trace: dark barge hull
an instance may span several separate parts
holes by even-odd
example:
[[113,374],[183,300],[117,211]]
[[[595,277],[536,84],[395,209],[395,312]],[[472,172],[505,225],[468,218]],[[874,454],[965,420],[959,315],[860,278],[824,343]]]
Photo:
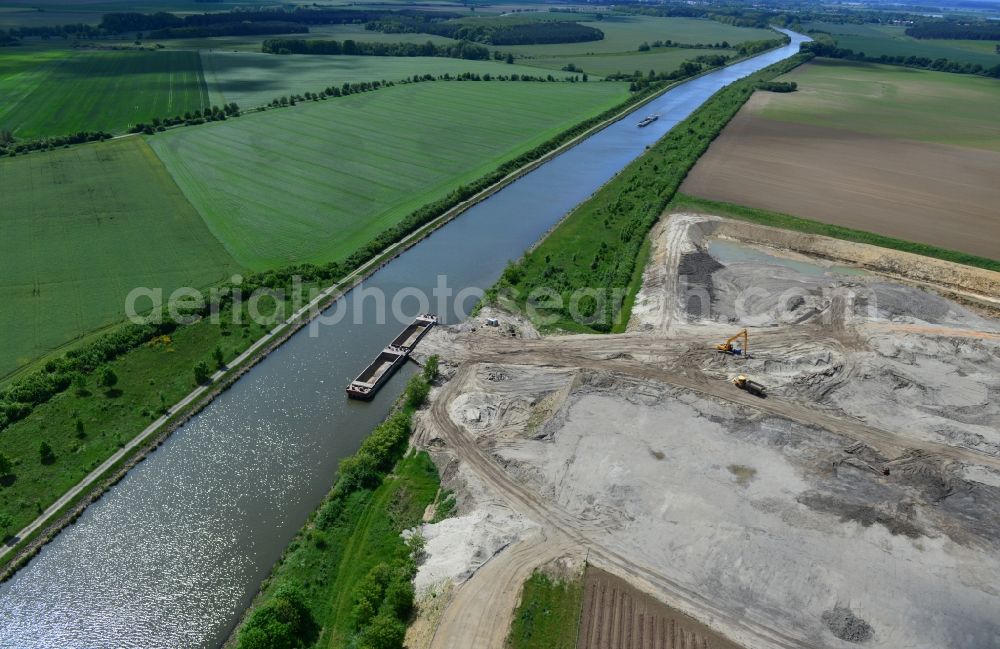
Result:
[[369,364],[347,388],[346,393],[349,398],[366,401],[370,401],[389,378],[405,363],[415,346],[437,322],[437,317],[432,315],[420,315],[408,326]]

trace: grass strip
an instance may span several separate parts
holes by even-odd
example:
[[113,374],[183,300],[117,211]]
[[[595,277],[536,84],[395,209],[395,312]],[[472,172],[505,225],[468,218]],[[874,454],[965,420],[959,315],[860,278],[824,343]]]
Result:
[[566,581],[552,578],[537,570],[524,584],[520,602],[515,612],[507,642],[508,649],[572,649],[576,647],[582,610],[584,579],[582,574]]

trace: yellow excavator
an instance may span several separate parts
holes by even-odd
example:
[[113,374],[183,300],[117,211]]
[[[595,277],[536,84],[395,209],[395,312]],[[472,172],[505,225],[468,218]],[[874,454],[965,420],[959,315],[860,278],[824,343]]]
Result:
[[[743,355],[749,358],[748,345],[748,332],[746,328],[739,332],[724,342],[715,346],[717,351],[734,355]],[[742,337],[743,341],[742,348],[735,346],[733,343]]]

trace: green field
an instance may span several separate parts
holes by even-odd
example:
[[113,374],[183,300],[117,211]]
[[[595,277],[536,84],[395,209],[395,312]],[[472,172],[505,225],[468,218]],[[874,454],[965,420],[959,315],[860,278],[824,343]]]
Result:
[[736,50],[726,49],[697,49],[658,48],[645,52],[612,53],[525,59],[520,60],[523,64],[556,70],[560,70],[570,62],[591,76],[607,76],[616,72],[631,73],[638,70],[645,74],[651,69],[657,72],[670,72],[676,70],[682,62],[704,54],[734,55]]
[[830,33],[837,42],[839,47],[863,53],[867,56],[916,56],[934,59],[943,58],[954,61],[977,63],[987,68],[1000,64],[1000,56],[995,51],[995,41],[948,40],[938,39],[916,39],[905,35],[903,26],[877,25],[859,25],[812,22],[804,25],[804,29],[815,29]]
[[472,72],[480,74],[526,74],[537,76],[542,73],[535,69],[520,65],[510,65],[493,61],[471,61],[440,57],[396,57],[295,55],[283,56],[246,52],[202,51],[202,59],[212,104],[235,102],[244,108],[265,104],[277,97],[293,93],[317,92],[331,85],[376,80],[398,81],[416,75]]
[[80,146],[54,152],[0,159],[0,184],[3,188],[4,209],[0,215],[0,258],[3,270],[0,274],[0,331],[4,332],[0,352],[0,377],[90,331],[123,319],[124,296],[136,286],[162,287],[169,292],[180,286],[200,287],[222,279],[238,269],[235,263],[213,237],[149,147],[138,137]]
[[712,44],[726,40],[730,45],[747,41],[777,38],[778,34],[772,30],[736,27],[705,19],[615,15],[600,21],[581,22],[586,25],[600,29],[605,35],[603,40],[578,43],[504,46],[494,48],[504,52],[512,52],[516,56],[544,58],[592,53],[634,52],[643,41],[651,43],[656,40],[668,40],[689,44]]
[[0,59],[0,128],[10,129],[18,138],[31,138],[99,130],[122,132],[135,123],[157,116],[166,117],[205,107],[209,104],[198,52],[107,51],[39,48],[40,47],[8,48]]
[[462,183],[473,180],[563,130],[622,101],[628,94],[623,83],[436,82],[404,85],[364,94],[249,115],[236,120],[158,134],[149,140],[188,197],[205,218],[211,230],[241,264],[258,269],[305,261],[319,262],[342,258],[418,207],[440,198]]
[[820,59],[813,63],[795,70],[780,79],[798,82],[799,91],[783,97],[781,102],[769,102],[758,110],[762,116],[776,120],[843,129],[862,133],[1000,151],[1000,122],[997,118],[997,108],[1000,104],[1000,83],[993,79],[891,66]]

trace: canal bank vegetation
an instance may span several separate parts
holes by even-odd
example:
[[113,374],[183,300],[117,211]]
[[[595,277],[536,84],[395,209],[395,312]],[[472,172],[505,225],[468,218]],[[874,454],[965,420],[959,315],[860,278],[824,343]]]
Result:
[[770,211],[724,202],[708,200],[678,193],[669,206],[672,211],[685,212],[699,212],[737,219],[788,230],[818,235],[893,249],[993,271],[1000,272],[1000,261],[920,243],[903,240],[868,232]]
[[404,538],[403,531],[419,525],[441,491],[438,471],[426,452],[407,451],[413,413],[423,404],[438,370],[434,356],[421,373],[411,378],[397,408],[364,442],[356,454],[341,461],[336,484],[286,550],[262,588],[237,635],[237,649],[272,649],[310,646],[361,649],[400,649],[414,602],[413,579],[424,542],[418,534]]
[[[622,307],[631,303],[638,288],[637,265],[648,231],[673,197],[690,169],[760,84],[787,72],[810,58],[809,54],[800,54],[773,65],[723,88],[586,201],[571,212],[540,244],[518,261],[511,263],[484,298],[485,302],[528,313],[537,322],[553,328],[585,332],[624,331],[629,313]],[[579,289],[590,289],[591,293],[580,297]]]

